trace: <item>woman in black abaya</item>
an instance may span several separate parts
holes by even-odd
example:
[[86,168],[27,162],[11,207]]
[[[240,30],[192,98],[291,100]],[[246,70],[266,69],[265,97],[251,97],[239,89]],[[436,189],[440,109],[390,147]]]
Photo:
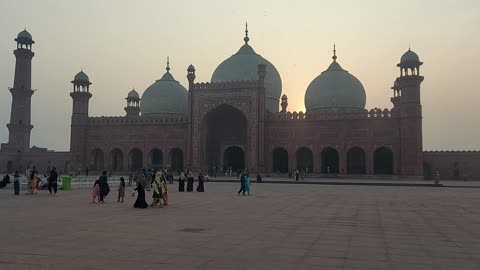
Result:
[[134,204],[134,208],[148,208],[148,204],[146,203],[145,196],[145,192],[144,187],[145,183],[142,181],[137,181],[137,185],[135,189],[135,190],[138,193],[137,198]]

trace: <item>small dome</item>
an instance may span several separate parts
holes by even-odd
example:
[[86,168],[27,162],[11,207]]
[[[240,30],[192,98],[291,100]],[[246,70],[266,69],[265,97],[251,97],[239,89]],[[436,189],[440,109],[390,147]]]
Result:
[[366,94],[363,86],[359,80],[341,67],[336,61],[336,56],[334,55],[334,60],[326,71],[323,72],[311,82],[307,89],[305,96],[305,105],[307,112],[314,112],[318,111],[323,112],[332,112],[341,111],[352,112],[362,110],[365,108],[366,100]]
[[187,68],[188,71],[195,70],[194,66],[191,64],[188,66],[188,70]]
[[74,81],[79,82],[89,82],[89,78],[86,73],[83,72],[83,70],[81,71],[75,75],[74,80]]
[[169,71],[169,67],[167,65],[167,71],[160,80],[158,80],[146,89],[142,96],[140,105],[141,115],[162,115],[169,114],[184,115],[187,113],[188,95],[186,88],[173,78]]
[[410,62],[420,62],[419,57],[415,52],[409,49],[409,50],[402,55],[401,59],[401,63]]
[[127,96],[127,99],[140,99],[140,97],[138,93],[135,89],[134,89],[130,91]]
[[22,31],[17,35],[17,39],[28,40],[32,41],[32,37],[30,33],[26,30],[26,29]]
[[215,82],[228,81],[255,80],[255,81],[259,79],[258,73],[258,65],[262,63],[266,65],[265,90],[266,99],[265,101],[267,110],[271,112],[279,112],[279,101],[282,90],[282,83],[280,75],[275,66],[266,59],[256,53],[248,43],[249,40],[248,35],[244,39],[245,43],[239,50],[238,52],[221,63],[215,70],[210,81]]

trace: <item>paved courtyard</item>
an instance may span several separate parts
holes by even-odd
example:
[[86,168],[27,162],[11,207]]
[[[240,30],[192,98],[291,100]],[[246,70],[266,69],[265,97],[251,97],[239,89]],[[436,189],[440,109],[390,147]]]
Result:
[[447,188],[407,187],[253,184],[253,197],[236,196],[238,185],[231,183],[206,183],[206,193],[179,193],[170,185],[170,205],[162,209],[132,209],[134,198],[128,196],[124,204],[116,203],[116,190],[112,187],[112,194],[105,204],[92,204],[89,189],[60,192],[55,198],[43,192],[34,196],[13,196],[10,190],[0,190],[0,269],[125,269],[132,270],[155,269],[391,269],[480,269],[480,188]]

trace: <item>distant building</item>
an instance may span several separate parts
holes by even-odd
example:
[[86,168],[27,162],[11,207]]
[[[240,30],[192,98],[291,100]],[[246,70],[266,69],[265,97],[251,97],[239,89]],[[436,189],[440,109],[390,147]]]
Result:
[[41,170],[53,165],[64,171],[84,171],[88,168],[91,173],[107,170],[118,173],[145,168],[167,167],[173,170],[189,168],[195,171],[212,169],[237,171],[242,169],[270,174],[291,172],[295,170],[318,175],[388,175],[417,178],[431,175],[434,170],[446,171],[445,166],[454,166],[451,176],[468,174],[472,178],[480,176],[474,165],[465,166],[465,159],[472,159],[479,164],[479,152],[455,152],[448,155],[422,151],[422,110],[420,98],[420,86],[424,78],[420,74],[421,62],[417,54],[409,49],[402,57],[398,66],[400,72],[391,89],[393,93],[391,109],[365,109],[366,95],[362,82],[339,65],[334,47],[333,60],[327,69],[312,80],[305,93],[306,112],[288,112],[288,97],[282,94],[281,76],[272,63],[256,53],[250,45],[247,30],[242,48],[217,67],[209,83],[195,83],[195,69],[192,64],[187,68],[188,90],[173,78],[167,61],[166,73],[145,90],[142,97],[133,89],[126,97],[126,116],[110,117],[89,117],[89,102],[92,95],[90,78],[82,71],[74,76],[72,93],[73,106],[71,124],[70,152],[55,152],[40,148],[30,147],[31,117],[31,98],[34,92],[31,87],[31,67],[33,38],[25,29],[17,36],[16,63],[14,84],[10,91],[13,97],[9,130],[9,141],[0,148],[0,171],[24,170],[34,165]]

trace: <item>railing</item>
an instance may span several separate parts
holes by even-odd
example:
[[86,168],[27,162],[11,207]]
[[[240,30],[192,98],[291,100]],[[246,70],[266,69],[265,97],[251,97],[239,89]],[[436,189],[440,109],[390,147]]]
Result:
[[89,117],[89,125],[111,125],[134,124],[150,124],[173,123],[186,123],[188,119],[184,116],[170,116],[167,115],[163,116],[146,116],[130,117],[122,116],[124,117],[117,116],[107,117],[103,116],[99,117]]
[[365,110],[359,113],[343,112],[319,112],[307,113],[301,112],[273,113],[267,113],[266,117],[268,121],[269,120],[278,120],[282,121],[289,120],[331,120],[354,119],[381,119],[394,117],[396,112],[395,109],[390,110],[386,109],[382,110],[377,108],[369,110]]
[[250,81],[252,80],[245,81],[241,80],[243,81],[236,81],[214,82],[207,82],[197,83],[193,84],[192,89],[193,90],[202,90],[221,89],[235,89],[254,88],[258,88],[259,82],[260,81]]

